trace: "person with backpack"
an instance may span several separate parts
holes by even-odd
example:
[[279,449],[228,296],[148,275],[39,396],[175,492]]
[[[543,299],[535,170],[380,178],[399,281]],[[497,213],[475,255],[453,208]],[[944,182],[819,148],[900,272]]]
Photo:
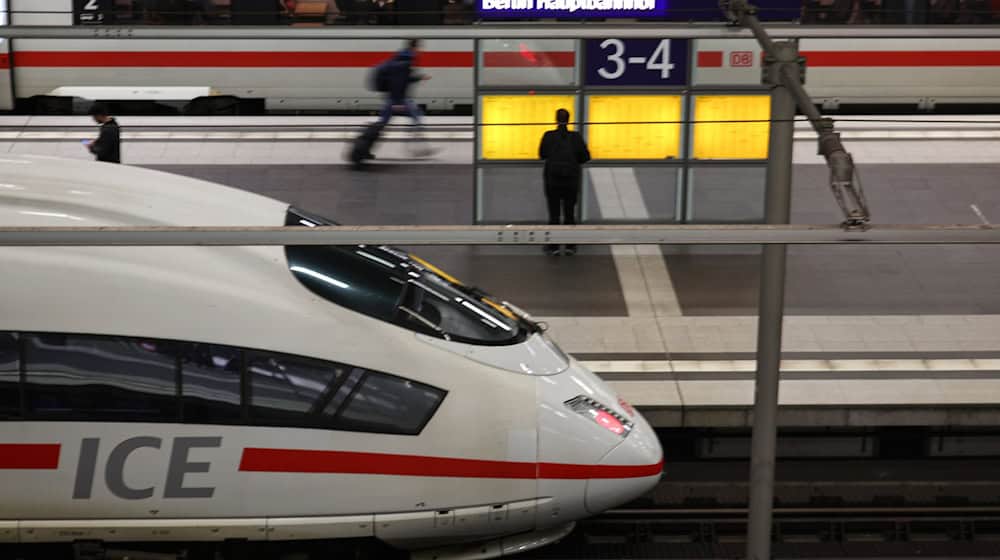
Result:
[[423,114],[414,100],[408,96],[408,91],[411,85],[416,82],[430,79],[429,75],[414,73],[414,63],[419,53],[420,39],[412,39],[407,42],[407,47],[401,50],[390,60],[379,65],[376,69],[376,89],[387,94],[386,100],[380,113],[379,121],[383,126],[388,123],[395,111],[399,110],[413,119],[418,131],[421,127]]
[[[430,79],[430,76],[415,74],[413,67],[415,59],[419,53],[420,43],[419,39],[410,39],[405,48],[396,53],[392,58],[379,64],[371,71],[369,79],[369,88],[387,95],[377,121],[369,125],[356,140],[348,156],[357,168],[362,168],[365,160],[376,159],[371,150],[395,112],[399,110],[413,119],[418,136],[422,131],[422,113],[418,105],[407,94],[412,83]],[[427,156],[433,153],[428,147],[421,150],[414,150],[414,155]]]
[[[591,159],[590,153],[580,133],[568,130],[570,114],[566,109],[559,108],[556,113],[557,128],[544,133],[539,148],[539,157],[545,162],[543,174],[545,194],[549,213],[549,224],[556,224],[575,225],[576,206],[580,195],[582,176],[582,165]],[[574,255],[577,249],[575,245],[569,244],[560,249],[558,245],[545,245],[544,252],[549,255]]]

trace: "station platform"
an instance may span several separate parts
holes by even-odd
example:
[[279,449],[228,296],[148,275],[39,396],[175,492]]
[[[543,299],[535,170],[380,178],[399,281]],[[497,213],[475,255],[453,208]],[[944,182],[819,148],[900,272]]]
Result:
[[[780,424],[787,426],[1000,425],[1000,248],[988,246],[816,247],[789,248]],[[564,348],[607,379],[658,427],[745,427],[751,423],[759,250],[746,247],[583,247],[576,257],[548,257],[536,246],[517,247],[415,247],[409,248],[457,277],[517,304],[548,324],[551,336]],[[346,142],[369,117],[212,118],[183,123],[175,119],[125,118],[124,162],[209,180],[270,196],[348,224],[469,224],[473,213],[472,171],[471,122],[457,118],[429,119],[428,140],[441,150],[434,159],[415,161],[407,156],[408,131],[402,126],[377,151],[379,158],[370,172],[353,172],[341,162]],[[920,117],[921,123],[845,121],[845,145],[856,157],[875,223],[987,223],[1000,217],[1000,117]],[[0,152],[89,157],[78,143],[95,129],[84,117],[1,117]],[[815,154],[815,137],[804,126],[797,130],[792,223],[836,223],[841,217],[827,185],[827,170]],[[600,213],[628,220],[644,210],[643,192],[635,188],[637,169],[589,167]],[[979,119],[980,125],[954,123]]]
[[[373,116],[144,117],[126,116],[117,119],[123,128],[123,162],[131,164],[233,164],[256,165],[340,163],[344,145],[356,136],[363,126],[375,120]],[[1000,161],[1000,116],[955,115],[875,116],[833,115],[836,125],[857,163],[900,163],[933,161],[944,153],[952,163],[990,163]],[[88,116],[26,116],[0,115],[0,152],[58,155],[62,157],[88,157],[80,150],[79,142],[94,136],[95,125]],[[425,118],[424,139],[439,151],[432,162],[442,164],[470,164],[473,156],[474,125],[471,117],[434,116]],[[407,117],[393,117],[378,150],[384,161],[412,159],[406,148],[414,139]],[[795,125],[795,157],[797,162],[822,164],[823,160],[816,152],[816,135],[805,121]]]

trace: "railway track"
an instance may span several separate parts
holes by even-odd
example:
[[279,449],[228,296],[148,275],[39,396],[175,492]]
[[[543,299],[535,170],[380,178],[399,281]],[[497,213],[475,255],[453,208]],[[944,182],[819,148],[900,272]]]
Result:
[[[994,558],[1000,556],[1000,506],[953,507],[947,506],[924,506],[920,507],[779,507],[774,510],[774,558],[801,558],[830,557],[841,558],[919,556]],[[611,510],[597,517],[580,522],[576,531],[561,543],[522,557],[544,559],[623,558],[645,559],[662,558],[740,558],[744,556],[747,508],[634,508]]]

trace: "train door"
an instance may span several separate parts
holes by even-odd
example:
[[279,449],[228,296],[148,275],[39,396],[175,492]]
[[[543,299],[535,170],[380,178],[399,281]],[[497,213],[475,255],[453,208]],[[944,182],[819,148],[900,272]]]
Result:
[[[10,45],[10,40],[5,37],[0,36],[0,111],[8,111],[14,109],[14,100],[12,76],[12,61]],[[9,6],[8,0],[0,0],[0,28],[9,25]]]

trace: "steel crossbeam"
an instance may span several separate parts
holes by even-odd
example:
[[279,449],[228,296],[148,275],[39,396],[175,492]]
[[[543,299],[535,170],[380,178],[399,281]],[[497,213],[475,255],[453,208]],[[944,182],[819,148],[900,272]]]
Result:
[[[16,25],[0,27],[0,37],[12,38],[81,39],[181,39],[203,40],[224,39],[397,39],[401,37],[427,39],[547,39],[571,37],[576,39],[631,38],[717,39],[754,37],[749,30],[716,23],[660,23],[617,24],[591,23],[520,23],[514,24],[492,23],[461,26],[395,26],[391,27],[369,26],[334,26],[311,28],[297,28],[282,26],[25,26]],[[845,25],[805,26],[794,24],[772,24],[764,26],[771,39],[820,38],[1000,38],[1000,26],[849,26]]]
[[1000,244],[1000,225],[880,225],[861,230],[846,230],[838,225],[616,225],[594,226],[518,226],[338,226],[307,228],[301,227],[0,227],[0,246],[188,246],[341,245],[364,244],[408,245],[519,245],[570,244],[590,245],[643,244],[682,245],[751,244],[828,245],[867,244],[871,245],[904,244]]

